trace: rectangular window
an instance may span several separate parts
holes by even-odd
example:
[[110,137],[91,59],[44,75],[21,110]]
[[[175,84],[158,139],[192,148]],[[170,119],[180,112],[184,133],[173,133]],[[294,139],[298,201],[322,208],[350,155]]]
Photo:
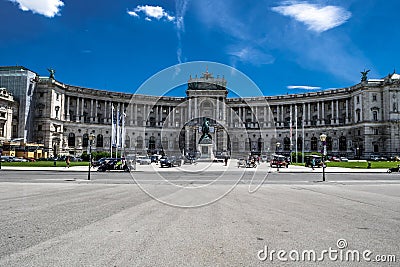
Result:
[[377,101],[377,96],[378,95],[374,94],[372,96],[372,101]]
[[56,93],[56,100],[59,100],[59,95],[60,94]]
[[38,131],[42,131],[42,125],[38,125]]
[[360,102],[360,97],[358,95],[356,99],[357,104],[361,103]]

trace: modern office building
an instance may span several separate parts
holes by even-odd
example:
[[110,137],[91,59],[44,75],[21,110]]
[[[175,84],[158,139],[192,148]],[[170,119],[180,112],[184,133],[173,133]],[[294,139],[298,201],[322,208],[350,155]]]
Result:
[[[291,151],[320,152],[323,147],[319,138],[323,132],[328,136],[326,142],[328,154],[356,158],[366,158],[373,154],[392,156],[400,154],[400,75],[393,73],[381,79],[367,79],[365,75],[360,83],[350,87],[309,93],[245,98],[228,97],[227,81],[223,78],[215,77],[207,71],[198,78],[189,78],[185,97],[176,97],[141,95],[98,90],[65,84],[50,77],[38,77],[37,74],[22,67],[1,67],[0,72],[0,86],[13,93],[19,104],[19,120],[18,131],[13,134],[12,138],[23,138],[30,142],[43,143],[51,154],[73,154],[78,155],[87,150],[90,134],[95,136],[94,148],[98,151],[108,151],[116,149],[112,141],[112,123],[116,121],[116,117],[123,118],[124,129],[122,141],[119,149],[129,153],[165,153],[172,154],[193,153],[217,155],[226,152],[236,157],[252,154],[273,153],[276,149],[281,153],[287,153]],[[199,141],[203,134],[202,129],[205,119],[209,122],[209,133],[212,140],[207,147]],[[122,120],[116,128],[122,127]]]

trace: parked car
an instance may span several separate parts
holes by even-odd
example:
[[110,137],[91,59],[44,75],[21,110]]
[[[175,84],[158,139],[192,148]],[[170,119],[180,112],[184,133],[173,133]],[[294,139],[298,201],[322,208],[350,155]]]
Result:
[[111,171],[115,170],[120,171],[124,171],[128,172],[132,169],[130,165],[129,167],[128,164],[125,158],[110,158],[110,159],[105,161],[98,167],[97,171],[100,172]]
[[136,160],[137,163],[141,165],[147,165],[151,164],[151,159],[147,156],[138,156]]
[[12,162],[28,162],[28,160],[24,158],[20,157],[16,157],[12,159]]
[[312,167],[312,164],[313,158],[315,163],[314,167],[321,167],[323,166],[322,157],[317,155],[308,155],[304,157],[305,161],[305,167]]
[[348,158],[344,157],[340,157],[340,161],[344,162],[348,162],[349,161]]
[[150,156],[151,163],[154,163],[152,162],[157,163],[158,163],[160,158],[163,156],[160,155],[154,155]]
[[97,167],[101,165],[105,162],[110,160],[113,158],[108,158],[105,157],[101,158],[99,160],[95,161],[92,162],[92,166]]
[[1,156],[1,162],[11,162],[14,158],[14,156]]
[[160,167],[172,167],[181,166],[181,159],[173,156],[169,157],[165,157],[165,156],[161,158],[160,159]]
[[288,165],[287,158],[285,156],[281,155],[273,155],[272,160],[270,162],[270,167],[284,167],[288,168],[289,163]]

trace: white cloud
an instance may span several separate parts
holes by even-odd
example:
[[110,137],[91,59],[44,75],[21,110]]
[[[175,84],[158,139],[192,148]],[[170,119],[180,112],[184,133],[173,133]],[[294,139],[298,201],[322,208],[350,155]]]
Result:
[[341,25],[347,21],[351,17],[351,13],[343,8],[338,6],[322,6],[305,2],[285,2],[286,4],[272,8],[272,10],[281,14],[287,16],[294,18],[294,19],[307,25],[308,29],[320,33]]
[[127,11],[127,12],[130,16],[139,17],[139,16],[136,12],[132,11]]
[[153,18],[159,20],[163,18],[164,18],[169,21],[174,21],[175,17],[167,13],[163,8],[159,6],[155,6],[145,5],[143,6],[139,5],[133,10],[135,11],[127,11],[128,14],[132,16],[139,17],[138,13],[142,13],[146,16],[145,20],[149,21]]
[[34,13],[40,14],[51,18],[59,14],[60,8],[65,5],[64,4],[61,0],[45,0],[37,1],[39,0],[34,1],[30,0],[8,0],[10,1],[18,4],[20,9],[24,11],[30,11]]
[[322,87],[306,86],[296,86],[290,85],[292,86],[287,86],[288,89],[295,89],[310,90],[320,90],[321,88]]

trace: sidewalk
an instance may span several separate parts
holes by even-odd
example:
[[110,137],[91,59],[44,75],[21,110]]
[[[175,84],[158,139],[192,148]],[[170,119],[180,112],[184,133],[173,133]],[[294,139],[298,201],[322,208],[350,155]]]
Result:
[[[277,168],[270,168],[269,164],[265,163],[261,163],[257,168],[237,168],[237,160],[230,160],[227,167],[223,165],[225,164],[218,162],[211,163],[207,162],[200,162],[194,165],[183,165],[179,167],[169,168],[162,168],[157,164],[152,163],[151,165],[137,165],[136,169],[132,172],[185,172],[189,174],[192,172],[196,173],[204,171],[214,171],[218,172],[222,171],[237,172],[259,172],[261,171],[274,173],[278,172]],[[7,166],[2,166],[1,171],[13,170],[14,171],[46,171],[69,172],[88,172],[88,166],[74,166],[69,168],[63,167],[29,167]],[[325,168],[325,173],[386,173],[388,169],[357,169],[334,167],[329,167]],[[284,173],[322,173],[323,169],[321,168],[315,168],[313,171],[311,168],[300,166],[289,165],[289,168],[279,168],[279,172]],[[92,168],[91,171],[95,172],[98,168]]]

